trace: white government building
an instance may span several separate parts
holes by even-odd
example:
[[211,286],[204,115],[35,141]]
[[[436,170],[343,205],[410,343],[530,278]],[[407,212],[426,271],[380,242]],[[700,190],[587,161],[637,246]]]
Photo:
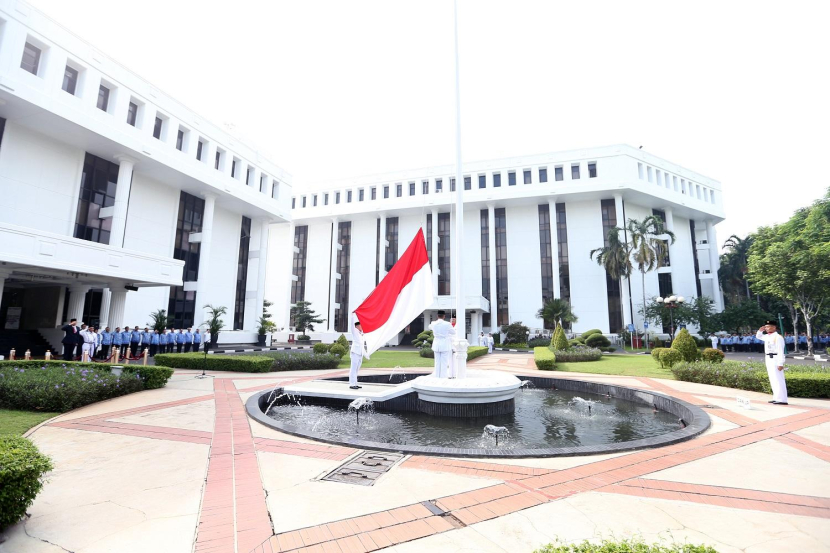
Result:
[[[253,343],[264,299],[271,299],[281,341],[291,334],[290,304],[303,300],[326,320],[311,337],[327,340],[346,330],[349,311],[357,307],[403,252],[419,227],[425,232],[438,299],[407,331],[414,335],[441,310],[455,305],[450,279],[454,235],[455,167],[446,166],[345,180],[316,188],[293,186],[289,173],[104,55],[21,0],[0,1],[0,332],[38,332],[58,349],[61,325],[72,317],[100,326],[148,325],[150,311],[167,308],[177,328],[204,323],[204,304],[227,306],[222,343]],[[642,302],[639,273],[620,289],[590,257],[588,251],[602,246],[607,228],[658,213],[677,236],[666,265],[646,276],[647,295],[709,296],[722,308],[714,225],[725,218],[720,183],[637,149],[623,145],[464,164],[464,299],[471,336],[518,320],[536,330],[545,326],[535,315],[546,298],[568,298],[579,318],[573,331],[597,327],[613,335],[630,319],[629,287],[636,312]]]

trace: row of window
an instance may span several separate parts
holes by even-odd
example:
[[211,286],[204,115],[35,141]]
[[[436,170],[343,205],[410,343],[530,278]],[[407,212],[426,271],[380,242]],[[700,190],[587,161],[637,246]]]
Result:
[[[209,140],[199,135],[195,140],[195,145],[191,145],[191,130],[179,124],[175,131],[175,148],[183,153],[195,155],[196,160],[206,163],[212,163],[216,170],[225,172],[229,163],[231,177],[244,183],[248,186],[258,186],[260,191],[277,200],[279,193],[279,182],[262,173],[257,182],[256,175],[257,171],[254,166],[245,164],[242,160],[217,145],[213,159],[208,159]],[[24,46],[20,68],[38,77],[43,77],[44,67],[44,54],[48,51],[48,47],[29,36]],[[61,89],[72,96],[79,96],[85,72],[83,66],[72,60],[67,60],[64,70]],[[119,91],[117,86],[102,78],[99,84],[95,106],[102,111],[115,115],[115,99]],[[172,136],[167,136],[173,132],[171,119],[157,110],[153,122],[152,136],[163,142],[172,142]],[[146,105],[131,95],[127,106],[126,123],[131,126],[141,128]]]
[[[372,186],[368,188],[369,201],[377,200],[379,187],[383,199],[389,199],[391,194],[398,198],[406,196],[415,196],[418,188],[416,181],[411,181],[406,184],[400,183],[393,185]],[[341,191],[311,194],[310,207],[315,207],[319,205],[328,206],[331,200],[335,205],[340,204],[343,197]],[[520,172],[514,171],[507,171],[507,186],[516,186],[520,175],[523,184],[533,184],[533,169],[524,169]],[[569,170],[570,180],[579,180],[583,174],[580,163],[570,163]],[[555,165],[553,169],[553,180],[557,182],[565,180],[566,170],[566,165]],[[548,167],[537,167],[537,183],[547,183],[549,180]],[[502,172],[491,173],[491,188],[502,188]],[[597,178],[597,162],[587,162],[587,178]],[[442,193],[444,189],[444,178],[436,178],[432,187],[433,193]],[[477,174],[477,189],[486,189],[488,181],[486,174]],[[430,180],[422,180],[420,185],[421,195],[429,195],[431,190]],[[363,202],[366,198],[366,188],[357,188],[357,202]],[[464,190],[472,190],[472,176],[464,176]],[[345,202],[350,203],[354,200],[353,190],[345,190]],[[300,208],[309,207],[308,196],[300,196]],[[455,177],[449,177],[449,184],[450,192],[456,192]],[[292,210],[297,208],[297,197],[292,197]]]
[[639,162],[638,163],[638,176],[640,180],[645,180],[656,185],[700,200],[709,203],[716,204],[715,190],[693,182],[689,180],[672,175],[664,170],[657,169]]

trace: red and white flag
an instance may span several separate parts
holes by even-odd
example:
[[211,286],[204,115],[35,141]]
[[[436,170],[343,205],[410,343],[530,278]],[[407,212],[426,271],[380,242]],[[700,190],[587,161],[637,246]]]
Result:
[[362,327],[369,356],[410,323],[434,302],[434,293],[432,279],[423,231],[420,229],[404,253],[380,283],[354,312]]

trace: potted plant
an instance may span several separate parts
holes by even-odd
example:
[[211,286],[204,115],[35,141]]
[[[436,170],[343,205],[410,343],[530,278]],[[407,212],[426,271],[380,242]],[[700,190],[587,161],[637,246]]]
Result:
[[215,348],[218,341],[218,337],[221,330],[224,326],[221,316],[227,314],[227,308],[223,306],[214,307],[210,304],[206,304],[203,308],[209,310],[209,317],[204,324],[207,328],[210,334],[210,345],[211,349]]
[[306,343],[310,342],[310,337],[304,333],[307,330],[314,331],[314,324],[319,324],[326,321],[323,319],[310,308],[310,302],[303,301],[299,301],[291,308],[293,320],[295,321],[295,327],[299,335],[297,339],[297,343]]
[[271,315],[268,311],[268,308],[274,304],[266,299],[263,304],[263,313],[258,322],[258,333],[257,346],[264,346],[266,341],[266,335],[274,331],[277,325],[271,320]]
[[172,324],[172,317],[167,315],[167,311],[162,308],[151,313],[150,316],[151,321],[148,326],[149,326],[153,329],[162,333]]

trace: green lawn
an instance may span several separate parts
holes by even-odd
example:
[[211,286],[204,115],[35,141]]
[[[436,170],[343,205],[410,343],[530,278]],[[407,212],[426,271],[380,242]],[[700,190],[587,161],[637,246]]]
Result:
[[612,354],[604,354],[602,358],[596,361],[572,363],[556,363],[556,371],[616,375],[650,377],[654,378],[675,379],[670,370],[660,368],[650,356],[644,355]]
[[[361,368],[393,368],[397,366],[404,367],[417,367],[432,368],[434,365],[434,360],[430,358],[421,358],[418,351],[378,351],[371,355],[371,359],[364,359]],[[339,365],[340,368],[350,368],[350,359],[348,353],[342,359]]]
[[0,409],[0,435],[21,435],[29,429],[48,419],[58,415],[60,413],[42,412],[37,412]]

